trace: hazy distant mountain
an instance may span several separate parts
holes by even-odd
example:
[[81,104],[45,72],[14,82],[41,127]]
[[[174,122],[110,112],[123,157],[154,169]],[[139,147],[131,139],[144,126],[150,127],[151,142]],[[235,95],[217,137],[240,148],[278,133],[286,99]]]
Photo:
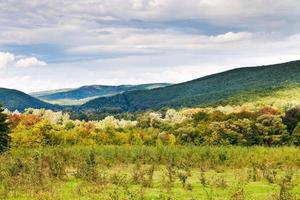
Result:
[[82,104],[92,99],[100,97],[104,97],[111,96],[123,93],[128,91],[141,90],[146,90],[163,87],[171,85],[167,83],[155,83],[153,84],[130,85],[111,86],[101,85],[96,85],[84,86],[79,88],[71,89],[65,89],[46,91],[41,92],[31,93],[31,95],[44,101],[51,103],[55,103],[63,105],[73,105]]
[[81,110],[91,110],[112,109],[126,111],[133,111],[147,109],[156,109],[164,107],[172,107],[177,108],[183,106],[191,107],[192,106],[203,106],[220,104],[224,104],[230,102],[235,103],[243,101],[248,101],[259,96],[272,95],[271,92],[293,86],[294,87],[299,87],[300,83],[300,61],[296,61],[287,63],[265,66],[240,68],[208,76],[187,82],[151,90],[135,91],[126,92],[115,96],[98,98],[90,101],[81,106]]
[[29,93],[30,95],[36,97],[40,97],[50,95],[57,93],[70,91],[74,89],[72,88],[66,88],[62,89],[52,90],[42,91]]
[[12,89],[0,88],[0,104],[12,111],[17,110],[22,111],[26,108],[43,108],[56,110],[61,108],[59,106],[50,104],[42,101],[22,92],[17,90]]

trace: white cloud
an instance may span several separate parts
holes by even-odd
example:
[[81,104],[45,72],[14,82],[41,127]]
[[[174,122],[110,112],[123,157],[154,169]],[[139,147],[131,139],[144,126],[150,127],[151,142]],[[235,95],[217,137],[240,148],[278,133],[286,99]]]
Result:
[[[45,57],[54,59],[55,63],[49,59],[46,67],[46,62],[39,60],[41,56],[33,57],[0,52],[0,68],[6,70],[0,70],[0,86],[6,86],[28,91],[52,88],[80,86],[86,84],[111,84],[157,82],[181,82],[231,68],[280,62],[299,59],[300,45],[300,0],[194,0],[113,0],[68,0],[22,1],[16,0],[0,1],[0,46],[2,50],[7,46],[14,48],[22,47],[20,52],[24,52],[28,55],[38,55],[43,53]],[[50,45],[56,48],[43,48],[43,44]],[[30,66],[45,66],[31,68]],[[9,81],[3,81],[5,76]]]
[[227,45],[224,43],[239,44],[243,42],[252,40],[263,36],[259,33],[255,34],[247,32],[229,32],[217,35],[193,35],[171,30],[166,30],[154,31],[123,28],[111,28],[107,29],[100,29],[100,30],[112,33],[108,35],[99,36],[92,42],[87,41],[83,44],[76,44],[79,46],[74,46],[67,50],[72,53],[81,54],[110,53],[124,53],[151,54],[178,52],[185,52],[200,51],[215,49],[219,48],[219,45]]
[[23,67],[25,68],[30,67],[41,66],[45,66],[47,63],[43,61],[39,60],[35,57],[25,57],[18,59],[16,58],[20,57],[8,52],[0,52],[0,70],[1,68],[3,69],[9,67]]
[[[209,36],[205,35],[191,35],[174,31],[152,32],[152,34],[144,30],[128,29],[115,29],[109,30],[112,34],[102,36],[97,38],[102,46],[93,46],[91,42],[86,41],[87,44],[92,46],[81,46],[77,44],[81,49],[77,49],[81,53],[78,55],[93,53],[97,54],[108,53],[113,53],[118,51],[131,52],[135,49],[139,49],[147,54],[133,55],[101,59],[95,59],[80,61],[54,64],[50,62],[47,66],[41,67],[28,67],[8,68],[7,72],[0,72],[1,81],[0,86],[5,87],[11,87],[25,91],[34,91],[48,89],[54,89],[68,87],[77,87],[82,85],[97,84],[135,84],[151,82],[172,82],[176,83],[186,81],[206,75],[237,67],[252,66],[276,63],[300,59],[300,34],[278,38],[276,34],[239,32],[230,32],[222,34]],[[25,61],[26,57],[20,58],[16,55],[15,64],[21,59]],[[13,81],[23,76],[26,77],[17,81]],[[39,59],[36,59],[33,63],[38,63]],[[7,77],[7,81],[2,77]],[[64,76],[68,73],[68,77]]]
[[[299,26],[300,8],[300,0],[247,0],[169,0],[93,0],[89,1],[71,0],[64,0],[26,1],[12,0],[0,2],[0,44],[6,44],[15,43],[20,44],[45,43],[58,43],[69,47],[79,43],[96,40],[99,35],[95,32],[99,27],[114,26],[129,26],[130,20],[138,20],[152,23],[172,21],[174,26],[176,26],[176,20],[194,20],[198,22],[204,22],[209,25],[217,25],[223,27],[229,27],[235,29],[246,29],[263,31],[278,30],[284,31]],[[206,29],[205,25],[199,28]],[[190,28],[194,28],[192,24]]]
[[210,38],[217,42],[234,42],[243,41],[249,39],[251,39],[251,37],[253,34],[246,32],[240,32],[236,33],[230,32],[226,32],[228,33],[217,35],[218,36],[213,36]]
[[7,52],[0,52],[0,69],[2,69],[8,67],[8,65],[9,65],[14,62],[15,58],[16,57],[12,54]]
[[47,64],[43,61],[41,61],[34,57],[31,57],[27,58],[21,59],[16,62],[16,66],[19,67],[26,67],[24,68],[35,66],[44,66]]
[[[158,21],[193,18],[200,19],[208,19],[218,23],[226,21],[237,22],[246,19],[261,17],[265,18],[287,16],[299,16],[300,4],[299,0],[247,0],[249,1],[241,0],[164,0],[92,0],[88,1],[74,0],[64,0],[26,1],[13,0],[9,1],[4,1],[0,2],[0,12],[4,16],[10,12],[13,19],[10,20],[17,23],[27,24],[33,22],[40,25],[51,24],[56,24],[65,22],[71,19],[86,19],[87,21],[103,19],[120,19],[127,20],[131,19],[154,20]],[[10,21],[4,17],[4,22]]]

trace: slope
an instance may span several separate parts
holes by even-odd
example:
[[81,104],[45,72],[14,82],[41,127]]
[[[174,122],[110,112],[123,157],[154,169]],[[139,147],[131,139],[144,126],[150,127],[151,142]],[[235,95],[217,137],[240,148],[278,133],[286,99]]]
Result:
[[0,88],[0,104],[12,111],[16,110],[23,111],[27,108],[40,108],[51,109],[55,110],[60,109],[60,107],[56,105],[52,105],[39,100],[33,97],[20,91],[12,89]]
[[187,82],[147,91],[137,91],[127,92],[111,97],[98,98],[90,101],[80,107],[81,110],[95,110],[99,111],[108,108],[119,109],[123,111],[132,111],[150,109],[158,109],[164,107],[171,107],[175,108],[179,107],[204,106],[220,104],[224,104],[229,102],[236,103],[247,100],[247,96],[253,98],[258,95],[262,95],[271,91],[291,85],[296,86],[300,85],[300,60],[286,63],[265,66],[240,68],[208,76]]
[[171,85],[167,83],[155,83],[153,84],[130,85],[111,86],[101,85],[97,85],[83,86],[79,88],[72,89],[68,89],[55,91],[48,91],[33,93],[31,95],[44,101],[51,103],[56,103],[64,105],[75,105],[82,104],[92,99],[99,97],[111,96],[129,91],[140,90],[145,90],[163,87]]

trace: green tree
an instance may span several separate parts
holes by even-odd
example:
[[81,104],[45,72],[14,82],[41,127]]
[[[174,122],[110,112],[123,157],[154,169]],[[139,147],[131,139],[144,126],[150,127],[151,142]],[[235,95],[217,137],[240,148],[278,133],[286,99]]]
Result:
[[282,123],[282,119],[280,117],[271,115],[266,115],[266,114],[257,118],[256,125],[255,123],[256,134],[258,134],[259,140],[259,144],[270,146],[287,144],[289,140],[289,135],[286,128],[286,125]]
[[294,129],[300,121],[300,108],[293,108],[289,110],[285,113],[285,117],[284,115],[282,122],[283,120],[283,122],[287,127],[288,132],[289,132],[291,135]]
[[9,129],[7,121],[7,115],[3,113],[4,110],[2,106],[0,104],[0,152],[4,151],[5,150],[9,147]]
[[209,129],[208,134],[206,137],[206,140],[207,144],[212,145],[237,145],[241,143],[243,136],[241,132],[240,128],[234,121],[230,120],[226,121],[216,122],[218,121],[213,122],[209,125]]
[[203,112],[199,112],[195,114],[192,116],[192,117],[194,121],[198,122],[203,121],[207,121],[209,117],[209,115],[207,113]]
[[291,140],[294,145],[300,146],[300,123],[298,123],[291,136]]

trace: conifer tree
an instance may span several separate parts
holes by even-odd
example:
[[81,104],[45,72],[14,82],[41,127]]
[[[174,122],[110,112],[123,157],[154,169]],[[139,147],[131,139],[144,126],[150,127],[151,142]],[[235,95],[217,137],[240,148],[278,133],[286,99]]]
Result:
[[4,110],[2,106],[0,104],[0,152],[2,152],[8,148],[9,146],[9,127],[7,121],[7,115],[4,113],[3,112]]

